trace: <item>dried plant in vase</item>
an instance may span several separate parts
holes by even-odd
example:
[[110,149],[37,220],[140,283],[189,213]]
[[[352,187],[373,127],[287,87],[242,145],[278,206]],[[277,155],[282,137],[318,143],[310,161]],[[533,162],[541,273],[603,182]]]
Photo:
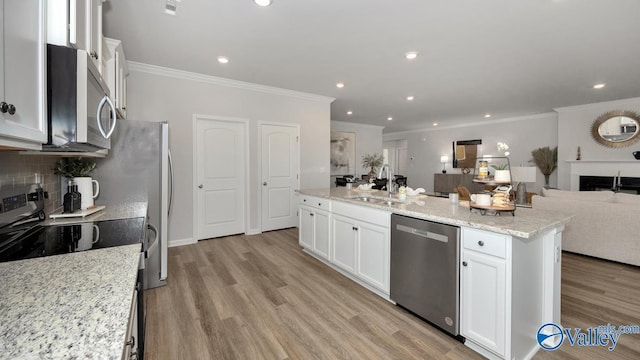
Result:
[[557,146],[552,149],[549,146],[536,149],[532,151],[532,158],[530,162],[534,163],[540,170],[543,174],[545,179],[545,187],[549,187],[549,178],[552,173],[556,170],[557,166]]

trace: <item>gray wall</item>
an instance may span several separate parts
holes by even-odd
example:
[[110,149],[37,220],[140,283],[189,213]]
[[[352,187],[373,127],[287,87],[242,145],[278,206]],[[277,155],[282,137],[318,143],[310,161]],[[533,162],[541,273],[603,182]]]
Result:
[[[382,135],[383,127],[379,126],[337,121],[331,121],[331,131],[342,131],[355,133],[356,138],[355,143],[356,147],[355,164],[355,176],[359,177],[369,171],[362,168],[362,156],[366,154],[371,154],[375,153],[382,154]],[[332,185],[335,185],[335,176],[332,176]]]
[[[632,152],[640,149],[639,143],[629,147],[615,149],[606,147],[596,142],[591,135],[591,127],[595,119],[605,112],[616,110],[630,110],[640,113],[640,98],[628,99],[569,107],[558,108],[558,139],[559,143],[558,154],[558,168],[560,176],[557,187],[570,191],[569,161],[576,159],[577,147],[581,147],[581,158],[583,162],[590,161],[620,161],[624,160],[635,161]],[[620,164],[621,175],[624,176],[624,168],[630,165]],[[614,171],[609,176],[615,176]]]
[[[531,151],[542,146],[555,147],[558,143],[557,129],[558,125],[556,112],[508,119],[490,121],[453,127],[440,127],[408,132],[383,134],[384,142],[407,139],[408,145],[408,158],[407,175],[409,184],[412,188],[423,187],[429,192],[433,192],[433,177],[435,173],[441,173],[442,167],[440,160],[441,155],[449,155],[449,162],[446,167],[448,173],[460,173],[460,169],[452,169],[452,141],[463,140],[482,139],[482,144],[480,150],[481,154],[499,156],[496,143],[503,142],[508,143],[510,154],[509,159],[512,166],[535,166],[528,162],[531,158]],[[527,191],[538,192],[544,184],[544,176],[538,171],[536,184],[527,184]],[[555,187],[557,172],[553,173],[550,180],[550,185]]]
[[259,205],[260,189],[260,161],[258,145],[259,132],[258,121],[296,124],[300,126],[300,188],[327,188],[329,184],[330,102],[334,99],[212,77],[130,62],[129,67],[131,73],[128,79],[128,120],[165,121],[169,122],[170,142],[175,170],[174,208],[169,223],[169,240],[175,244],[192,242],[193,206],[193,118],[194,114],[249,119],[249,152],[250,162],[248,178],[250,190],[249,195],[249,218],[247,222],[250,234],[259,231],[260,213]]

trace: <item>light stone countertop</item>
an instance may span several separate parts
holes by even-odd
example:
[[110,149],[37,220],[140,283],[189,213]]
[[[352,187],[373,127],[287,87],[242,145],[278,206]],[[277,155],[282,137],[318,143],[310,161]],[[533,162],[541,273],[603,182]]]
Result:
[[0,326],[2,333],[0,340],[0,359],[120,359],[122,355],[139,265],[141,245],[135,244],[76,253],[0,263]]
[[489,214],[482,215],[476,210],[470,211],[468,202],[461,202],[457,205],[451,203],[449,199],[422,195],[417,197],[408,196],[406,201],[400,204],[389,206],[361,201],[353,198],[359,196],[386,197],[387,193],[383,191],[359,191],[355,189],[348,190],[344,187],[339,188],[305,189],[298,190],[299,194],[314,196],[389,211],[393,213],[436,222],[458,226],[470,227],[523,238],[529,238],[547,230],[567,224],[572,217],[569,213],[542,211],[531,208],[525,208],[517,207],[513,217],[510,212],[504,212],[497,216]]
[[[49,219],[47,213],[47,219],[40,224],[44,226],[59,225],[72,224],[85,222],[104,221],[142,217],[147,217],[147,202],[131,202],[133,203],[113,204],[105,204],[105,209],[94,214],[85,217]],[[99,206],[103,204],[95,204]]]

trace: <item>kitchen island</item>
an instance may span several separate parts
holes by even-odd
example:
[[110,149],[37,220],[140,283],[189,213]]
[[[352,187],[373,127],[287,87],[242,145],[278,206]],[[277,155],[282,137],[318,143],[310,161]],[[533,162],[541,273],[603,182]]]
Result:
[[[500,216],[483,215],[461,203],[451,203],[449,199],[421,195],[401,200],[387,197],[384,191],[360,191],[355,189],[333,188],[304,190],[299,191],[300,244],[306,252],[377,294],[393,302],[393,295],[390,291],[391,247],[391,215],[395,214],[422,220],[459,227],[458,260],[453,262],[459,284],[459,334],[465,339],[465,345],[490,359],[531,359],[539,349],[536,336],[539,326],[552,322],[560,324],[561,235],[565,224],[571,220],[571,215],[528,208],[518,208],[514,215],[504,213]],[[417,237],[438,239],[438,235],[421,234]],[[429,278],[416,274],[414,282]],[[415,251],[424,251],[420,244]]]
[[0,359],[122,359],[131,310],[140,259],[141,243],[82,252],[9,262],[0,263],[0,326],[2,333],[0,340]]

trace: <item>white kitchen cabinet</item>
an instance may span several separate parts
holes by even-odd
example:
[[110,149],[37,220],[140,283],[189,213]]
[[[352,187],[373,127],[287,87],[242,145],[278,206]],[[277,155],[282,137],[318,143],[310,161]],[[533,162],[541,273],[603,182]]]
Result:
[[87,52],[90,56],[94,64],[102,74],[102,68],[101,64],[102,60],[102,44],[103,40],[102,23],[102,4],[103,0],[90,0],[86,3],[88,4],[87,13],[86,31],[87,37]]
[[505,259],[464,248],[462,255],[461,280],[461,302],[460,306],[461,334],[466,338],[474,341],[499,355],[504,356],[505,351],[506,309],[506,273]]
[[129,360],[138,359],[138,341],[137,337],[138,325],[139,318],[138,299],[138,290],[135,290],[133,295],[128,324],[125,340],[125,344],[123,352],[122,359]]
[[390,248],[390,213],[384,211],[338,202],[334,202],[332,206],[332,251],[331,262],[372,287],[381,291],[385,294],[389,294]]
[[389,248],[390,244],[389,227],[385,227],[363,222],[358,222],[356,234],[357,253],[357,263],[356,275],[377,288],[387,293],[389,292],[389,272],[390,252]]
[[46,85],[46,63],[45,22],[43,21],[45,13],[45,0],[3,0],[0,18],[2,22],[0,26],[3,53],[0,59],[0,148],[30,149],[41,150],[41,144],[47,142]]
[[49,0],[47,7],[47,43],[62,46],[69,46],[87,51],[97,69],[102,73],[101,59],[102,55],[102,0]]
[[329,261],[330,248],[330,244],[329,240],[330,236],[330,213],[326,210],[330,210],[330,200],[319,198],[306,196],[302,196],[300,201],[299,214],[299,241],[300,245],[309,250],[321,258]]
[[122,41],[108,38],[104,38],[105,48],[103,52],[103,61],[104,71],[103,75],[110,90],[110,95],[115,105],[117,114],[119,118],[126,118],[127,92],[127,77],[129,73],[123,46]]
[[345,270],[350,273],[355,274],[356,270],[356,238],[357,224],[354,219],[340,215],[332,214],[331,224],[332,234],[332,247],[331,262],[335,265]]

